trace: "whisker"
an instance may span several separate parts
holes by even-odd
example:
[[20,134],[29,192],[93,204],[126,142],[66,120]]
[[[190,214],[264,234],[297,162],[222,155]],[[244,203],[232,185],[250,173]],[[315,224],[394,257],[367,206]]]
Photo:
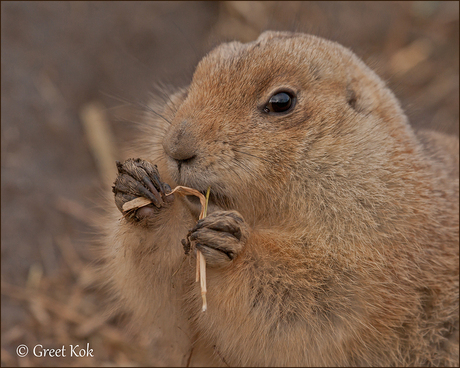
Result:
[[141,107],[146,111],[150,112],[161,118],[169,124],[173,124],[166,118],[162,115],[156,111],[150,106],[140,101],[132,101],[127,99],[127,98],[116,95],[110,94],[103,91],[100,91],[100,93],[106,96],[121,102],[123,102],[129,105],[138,106],[136,107]]
[[167,95],[168,101],[169,99],[170,105],[169,105],[173,110],[173,114],[176,115],[178,111],[178,107],[176,103],[175,103],[171,100],[170,95]]
[[170,125],[172,124],[171,122],[162,115],[156,111],[150,106],[147,105],[147,104],[140,102],[138,102],[138,104],[146,109],[146,111],[152,112],[152,113],[161,118]]
[[121,123],[131,125],[139,131],[141,132],[148,133],[146,134],[154,133],[157,135],[164,136],[167,130],[165,127],[154,125],[149,125],[145,123],[146,122],[141,119],[137,120],[132,120],[124,118],[118,117],[117,117],[112,120],[118,123]]
[[261,160],[265,161],[271,164],[274,162],[270,162],[272,161],[266,159],[249,153],[233,148],[232,149],[233,151],[238,153],[250,156],[258,159]]
[[148,132],[155,131],[165,133],[167,132],[167,127],[161,125],[153,124],[149,124],[144,121],[142,121],[141,124],[141,130],[145,132],[146,133],[150,133]]
[[108,107],[107,106],[106,111],[109,111],[122,108],[133,105],[130,103],[124,103],[122,104],[110,107]]
[[171,98],[172,90],[170,93],[166,93],[160,89],[159,90],[161,94],[161,98],[163,102],[166,106],[172,110],[173,115],[175,115],[177,113],[178,109],[178,104],[173,102]]
[[128,99],[128,98],[113,94],[101,90],[98,92],[105,96],[126,104],[127,105],[131,105],[135,106],[136,104],[136,102]]
[[[230,170],[232,172],[236,175],[238,175],[234,167],[227,162],[225,161],[221,161],[220,163],[226,170]],[[238,161],[234,161],[237,165],[245,171],[250,172],[249,168],[244,166]],[[228,157],[232,159],[232,160],[234,159],[231,155],[224,153],[223,154],[223,155]]]
[[[227,153],[224,152],[223,155],[230,158],[232,161],[234,163],[244,171],[250,175],[251,177],[256,178],[256,175],[255,175],[253,170],[252,170],[245,164],[243,162],[236,159],[231,155]],[[229,165],[226,161],[221,162],[226,164],[226,169],[231,170],[235,175],[239,175],[239,173],[235,170],[233,166]]]

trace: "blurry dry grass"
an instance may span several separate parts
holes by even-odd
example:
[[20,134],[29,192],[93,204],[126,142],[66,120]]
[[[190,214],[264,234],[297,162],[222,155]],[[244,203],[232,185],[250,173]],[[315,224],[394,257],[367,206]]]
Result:
[[[130,329],[116,318],[124,316],[111,314],[111,308],[107,306],[108,295],[104,297],[98,278],[95,264],[81,258],[76,251],[69,236],[54,239],[59,248],[64,262],[56,277],[45,277],[41,264],[35,263],[30,268],[26,285],[22,287],[11,285],[2,279],[1,286],[2,295],[27,306],[31,318],[10,330],[3,336],[2,344],[25,344],[29,349],[29,354],[24,357],[13,356],[10,352],[2,348],[1,355],[2,366],[128,366],[149,365],[153,359],[147,353],[147,340],[137,335],[129,333]],[[107,189],[111,178],[115,177],[114,154],[115,150],[113,134],[107,121],[104,107],[97,103],[90,103],[83,106],[80,114],[88,144],[97,164],[101,181]],[[91,227],[96,223],[97,214],[76,202],[64,197],[58,197],[54,204],[57,210],[82,222]],[[31,349],[39,343],[45,348],[58,349],[65,345],[66,357],[35,357]],[[78,349],[86,347],[88,343],[95,357],[71,357],[69,347],[79,345]]]
[[[104,297],[97,277],[94,264],[81,258],[76,251],[69,236],[55,239],[64,261],[56,277],[45,277],[39,262],[30,267],[26,285],[22,287],[12,285],[2,280],[1,285],[1,294],[27,306],[31,318],[16,326],[3,336],[2,344],[26,344],[29,348],[28,356],[19,358],[2,348],[1,360],[3,366],[129,366],[148,365],[149,359],[146,352],[147,341],[129,333],[129,329],[123,328],[123,321],[118,321],[116,328],[117,315],[112,315],[107,304],[108,297]],[[53,206],[60,211],[92,226],[97,215],[84,208],[78,203],[60,196]],[[93,113],[86,117],[87,136],[89,141],[96,139],[93,129],[102,125],[106,126],[106,122],[100,119],[104,111],[96,105],[88,105],[83,109],[82,116],[91,108]],[[110,144],[99,144],[98,149],[92,150],[96,160],[100,163],[99,168],[104,180],[108,171],[114,170],[107,159],[112,154]],[[38,342],[45,348],[59,348],[65,345],[67,352],[65,358],[34,357],[31,350]],[[94,351],[94,357],[70,357],[69,345],[85,347],[88,342]],[[96,128],[98,143],[110,141],[111,132],[107,129]]]
[[[28,314],[27,318],[2,335],[1,366],[125,366],[162,364],[154,359],[154,352],[149,352],[146,337],[126,328],[127,316],[111,314],[107,305],[107,298],[98,287],[92,262],[79,256],[70,237],[61,237],[53,240],[59,247],[62,262],[55,277],[45,276],[39,261],[30,267],[27,284],[20,286],[10,284],[2,277],[1,290],[2,296],[25,308]],[[432,120],[441,122],[438,128],[458,136],[458,65],[446,64],[446,54],[458,62],[458,47],[451,49],[452,28],[458,45],[458,4],[453,6],[434,2],[415,2],[411,3],[390,3],[392,7],[398,8],[402,15],[392,19],[391,28],[375,29],[375,42],[363,45],[363,50],[369,54],[368,62],[378,65],[380,75],[389,78],[396,87],[403,83],[406,87],[406,95],[412,97],[415,106],[423,104],[424,110],[413,109],[411,113],[416,119],[420,111],[433,110]],[[332,26],[324,22],[328,19],[327,8],[313,3],[308,9],[300,2],[240,2],[220,3],[218,17],[210,36],[216,40],[236,38],[245,41],[254,40],[266,27],[292,29],[292,16],[286,19],[286,14],[296,14],[300,31],[303,17],[310,22],[308,28],[319,30]],[[106,186],[108,178],[113,177],[114,138],[109,125],[104,120],[104,109],[97,103],[82,107],[80,117],[85,130],[88,146],[96,162],[102,183]],[[88,342],[95,353],[95,358],[36,358],[30,353],[26,358],[19,358],[11,348],[23,343],[33,348],[37,343],[53,348],[78,344],[85,347]],[[52,205],[59,211],[76,220],[90,226],[95,222],[91,219],[98,216],[79,203],[64,197],[59,197]],[[341,8],[337,13],[341,20],[340,24],[350,24],[345,31],[359,44],[360,40],[355,34],[360,25],[366,33],[365,23],[356,25],[356,14]],[[433,18],[429,16],[436,6],[441,7]],[[372,16],[379,17],[379,8],[385,5],[378,5]],[[432,121],[425,121],[421,115],[421,126],[429,125]],[[39,89],[48,90],[44,81]],[[358,19],[371,23],[374,19]],[[329,8],[342,7],[336,3]]]
[[[30,315],[30,319],[8,331],[3,337],[2,344],[14,343],[25,344],[29,347],[29,355],[22,358],[15,357],[2,348],[2,366],[9,366],[127,366],[148,365],[148,358],[142,346],[146,347],[146,342],[133,335],[129,335],[125,328],[113,326],[114,317],[103,307],[105,303],[95,292],[93,282],[95,278],[90,267],[86,265],[79,259],[74,257],[76,253],[72,247],[70,239],[60,239],[59,243],[62,248],[64,257],[69,267],[60,271],[58,276],[53,278],[44,278],[39,266],[31,266],[27,287],[17,287],[2,281],[2,294],[16,301],[27,305]],[[65,345],[67,352],[66,358],[34,357],[31,350],[38,343],[47,348],[59,348]],[[94,351],[94,357],[70,357],[69,345],[85,347],[88,342]]]

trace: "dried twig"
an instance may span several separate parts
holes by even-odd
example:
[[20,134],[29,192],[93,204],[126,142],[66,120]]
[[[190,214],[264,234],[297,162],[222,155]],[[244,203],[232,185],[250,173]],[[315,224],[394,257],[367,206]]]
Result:
[[99,217],[90,209],[83,206],[79,203],[71,199],[62,196],[58,196],[54,204],[55,208],[64,213],[69,215],[82,222],[91,226],[95,226],[94,225]]
[[[201,205],[200,220],[204,214],[204,210],[206,206],[206,198],[202,193],[195,189],[183,186],[176,186],[171,192],[166,194],[166,196],[172,195],[177,192],[178,194],[185,195],[194,195],[199,197]],[[127,211],[138,208],[143,207],[152,203],[150,200],[144,197],[140,197],[125,203],[123,206],[123,211],[127,212]]]
[[78,278],[81,274],[81,272],[84,267],[84,263],[76,251],[72,243],[70,238],[67,236],[63,236],[61,237],[56,237],[55,242],[59,247],[61,251],[64,260],[68,266],[74,276]]
[[152,203],[151,200],[148,199],[144,197],[139,197],[135,199],[128,202],[124,203],[123,208],[122,206],[124,212],[131,211],[129,210],[136,209],[142,207],[143,207]]
[[116,153],[115,139],[113,134],[105,112],[105,107],[101,104],[97,102],[94,102],[84,105],[80,112],[80,116],[84,126],[85,132],[89,147],[97,164],[101,178],[104,184],[108,184],[111,183],[112,178],[116,176],[116,170],[113,164]]
[[[78,332],[84,336],[88,333],[88,329],[85,323],[89,320],[88,316],[82,314],[70,306],[64,304],[54,298],[50,298],[37,292],[32,292],[10,284],[2,280],[1,283],[1,293],[11,298],[24,301],[32,305],[35,301],[39,300],[42,308],[47,311],[66,321],[82,326]],[[107,324],[107,319],[104,314],[95,316],[93,322],[98,317],[104,321],[89,332],[90,334],[95,330],[99,330],[100,335],[113,342],[123,345],[126,340],[122,333],[117,329]]]

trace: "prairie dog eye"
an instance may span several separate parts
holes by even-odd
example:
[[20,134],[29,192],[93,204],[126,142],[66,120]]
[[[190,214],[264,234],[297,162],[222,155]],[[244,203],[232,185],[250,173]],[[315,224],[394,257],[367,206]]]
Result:
[[264,107],[263,111],[266,113],[277,113],[286,112],[291,109],[294,105],[294,96],[289,92],[280,91],[276,93],[269,99],[268,104]]

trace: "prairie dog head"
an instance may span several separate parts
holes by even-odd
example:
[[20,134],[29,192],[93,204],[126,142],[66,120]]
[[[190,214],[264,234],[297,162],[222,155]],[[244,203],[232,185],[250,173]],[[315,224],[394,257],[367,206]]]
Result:
[[[280,208],[309,206],[303,199],[296,204],[296,198],[304,198],[307,192],[311,198],[318,198],[328,191],[343,191],[348,176],[356,176],[354,183],[365,192],[368,179],[359,175],[384,168],[397,141],[410,141],[411,132],[397,101],[381,80],[350,51],[336,43],[310,35],[279,32],[265,32],[256,41],[245,44],[234,42],[221,45],[204,57],[198,65],[189,88],[177,97],[171,112],[171,125],[167,127],[162,143],[168,173],[174,182],[204,191],[211,185],[211,202],[222,208],[231,207],[240,211],[243,215],[261,218],[271,216],[276,222],[276,213]],[[255,203],[260,212],[254,214]]]

